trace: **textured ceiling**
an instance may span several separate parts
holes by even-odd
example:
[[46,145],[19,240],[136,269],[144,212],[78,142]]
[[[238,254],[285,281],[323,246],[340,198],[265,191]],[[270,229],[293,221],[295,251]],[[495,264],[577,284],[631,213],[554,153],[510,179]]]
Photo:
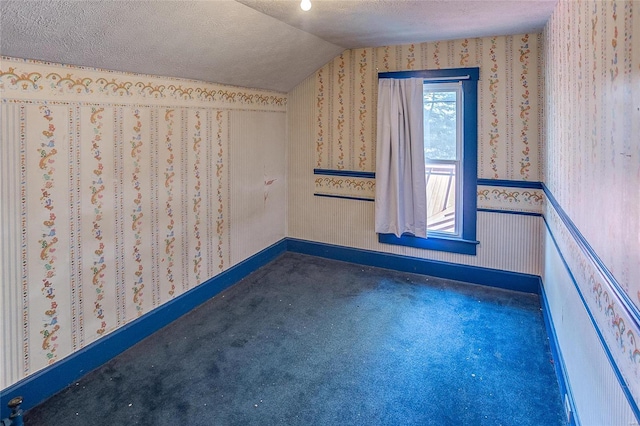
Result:
[[297,7],[299,0],[236,0],[257,10],[344,48],[370,47],[486,36],[519,34],[530,32],[540,32],[551,15],[558,0],[348,0],[312,0],[312,10],[306,14]]
[[10,1],[1,0],[1,34],[0,51],[2,55],[131,72],[196,79],[204,81],[283,91],[288,91],[344,49],[234,1]]
[[287,92],[346,48],[400,44],[416,42],[541,31],[557,0],[425,0],[421,1],[355,0],[313,0],[311,12],[301,12],[298,0],[120,1],[56,1],[0,0],[0,54],[9,56],[130,72],[195,79],[204,81]]

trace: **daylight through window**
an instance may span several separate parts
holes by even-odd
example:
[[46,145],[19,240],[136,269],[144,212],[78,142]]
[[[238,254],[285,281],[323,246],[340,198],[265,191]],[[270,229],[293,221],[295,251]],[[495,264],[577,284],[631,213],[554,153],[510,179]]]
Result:
[[427,239],[405,233],[400,238],[392,234],[378,234],[379,243],[396,244],[427,249],[475,255],[478,243],[476,235],[477,181],[477,121],[478,107],[477,84],[479,77],[479,68],[458,68],[456,69],[444,69],[379,73],[378,78],[423,78],[423,104],[425,173],[427,197]]
[[429,232],[439,232],[456,235],[460,234],[460,218],[457,212],[461,210],[460,187],[462,169],[461,164],[463,146],[460,128],[462,121],[462,110],[457,106],[462,104],[462,92],[460,83],[433,83],[425,82],[423,90],[424,94],[424,139],[425,173],[427,192],[427,228]]

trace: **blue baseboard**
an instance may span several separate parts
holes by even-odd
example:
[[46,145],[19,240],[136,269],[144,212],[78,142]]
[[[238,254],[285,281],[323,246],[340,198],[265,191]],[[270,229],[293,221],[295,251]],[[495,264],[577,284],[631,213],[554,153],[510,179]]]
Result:
[[471,266],[436,261],[333,245],[289,238],[287,242],[287,250],[294,252],[343,261],[395,270],[422,274],[523,292],[539,294],[541,303],[546,330],[549,337],[550,348],[561,395],[567,395],[569,405],[571,409],[571,415],[567,422],[571,426],[580,426],[573,395],[569,383],[565,364],[560,349],[541,278],[539,276]]
[[568,264],[546,219],[544,221],[546,229],[550,235],[552,243],[560,258],[564,267],[567,272],[593,328],[601,344],[603,350],[622,390],[636,419],[636,422],[640,424],[640,409],[628,386],[625,378],[621,372],[613,355],[599,327],[588,303],[587,302],[582,290]]
[[10,399],[19,395],[25,398],[21,408],[25,411],[37,405],[119,354],[213,297],[286,251],[288,241],[284,239],[258,253],[159,307],[58,362],[1,391],[0,399],[0,418],[6,418],[10,414],[7,404]]
[[289,238],[287,242],[287,250],[293,252],[355,263],[369,266],[373,266],[400,271],[427,275],[505,289],[535,294],[539,294],[539,276],[466,265],[437,261],[353,248]]
[[[78,380],[83,376],[221,292],[286,251],[395,270],[421,274],[539,295],[541,288],[539,276],[437,261],[295,239],[286,238],[178,297],[49,367],[42,370],[3,390],[0,396],[0,419],[9,416],[7,402],[16,395],[24,396],[23,410],[28,410]],[[554,351],[554,359],[559,359]]]
[[545,326],[549,340],[550,349],[554,363],[554,367],[560,390],[562,396],[566,395],[571,412],[569,418],[567,419],[570,426],[579,426],[580,424],[573,395],[569,381],[565,362],[560,349],[559,343],[548,304],[548,300],[544,288],[542,281],[540,279],[540,295],[542,310]]

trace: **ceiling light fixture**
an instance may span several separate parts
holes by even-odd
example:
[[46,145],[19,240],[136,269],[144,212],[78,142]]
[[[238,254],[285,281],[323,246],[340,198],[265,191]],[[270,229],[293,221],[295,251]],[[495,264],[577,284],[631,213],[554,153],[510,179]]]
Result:
[[311,2],[310,0],[302,0],[300,4],[301,9],[304,11],[309,11],[311,8],[312,7]]

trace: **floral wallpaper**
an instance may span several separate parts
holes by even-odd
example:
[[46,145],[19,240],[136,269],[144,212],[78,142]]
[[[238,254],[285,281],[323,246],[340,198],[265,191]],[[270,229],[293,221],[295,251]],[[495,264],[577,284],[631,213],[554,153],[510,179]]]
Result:
[[640,8],[637,1],[570,1],[562,0],[558,5],[544,32],[545,84],[545,160],[544,181],[557,201],[560,211],[548,204],[545,216],[572,273],[637,406],[640,402],[640,237],[640,147],[638,140],[640,127]]
[[[0,257],[3,289],[2,316],[4,342],[15,342],[2,350],[1,389],[67,356],[232,266],[231,241],[232,202],[243,194],[231,195],[230,169],[236,162],[230,154],[231,126],[238,125],[245,111],[260,115],[261,122],[279,128],[284,136],[287,99],[285,94],[189,81],[66,66],[4,57],[0,60],[1,119],[0,170],[2,205],[3,251]],[[276,172],[261,163],[269,175],[254,183],[247,177],[245,185],[260,185],[277,195],[269,209],[283,209],[285,168]],[[235,139],[234,144],[251,146],[265,141]],[[283,223],[273,229],[285,229],[285,213],[276,211]],[[246,214],[261,215],[267,211],[260,196],[260,211]],[[269,160],[263,156],[250,162],[265,162]],[[273,155],[284,157],[284,147]],[[258,126],[247,122],[244,127]],[[246,179],[237,171],[238,179]]]
[[353,171],[375,171],[375,157],[377,93],[377,73],[392,71],[468,67],[480,66],[479,99],[479,178],[539,181],[540,157],[539,140],[541,113],[539,87],[541,89],[540,34],[522,34],[516,35],[347,50],[315,73],[315,101],[316,107],[314,168]]

